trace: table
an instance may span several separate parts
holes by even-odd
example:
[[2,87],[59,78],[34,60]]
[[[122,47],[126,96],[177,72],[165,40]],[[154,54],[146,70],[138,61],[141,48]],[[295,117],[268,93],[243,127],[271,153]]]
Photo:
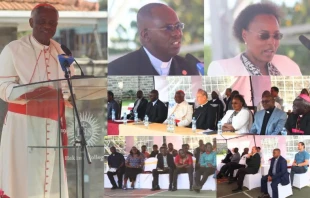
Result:
[[[191,128],[181,127],[175,127],[175,132],[171,133],[166,131],[167,126],[166,124],[156,123],[150,123],[147,129],[143,124],[139,124],[129,123],[125,125],[123,124],[118,125],[119,127],[119,135],[122,136],[181,136],[198,136],[198,135],[202,136],[205,134],[193,133]],[[201,130],[197,129],[197,132],[201,132],[204,130]]]

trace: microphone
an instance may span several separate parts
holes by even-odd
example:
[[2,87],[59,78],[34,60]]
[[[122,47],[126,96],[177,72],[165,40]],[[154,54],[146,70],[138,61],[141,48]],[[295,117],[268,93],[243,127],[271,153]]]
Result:
[[310,50],[310,40],[303,35],[300,35],[299,38],[300,42],[309,50]]
[[58,57],[61,67],[64,72],[69,71],[71,70],[67,70],[74,61],[74,58],[72,56],[68,56],[64,54],[60,54],[62,55],[58,55]]
[[201,75],[204,75],[204,64],[194,56],[191,54],[187,53],[185,57],[185,58],[189,63],[190,65],[194,65],[194,67],[196,67],[198,71]]
[[[84,78],[85,75],[82,69],[81,68],[81,67],[77,62],[72,56],[72,53],[65,45],[61,44],[61,48],[65,53],[66,55],[72,57],[73,61],[77,64],[81,72],[81,76],[83,76]],[[72,65],[72,62],[71,63]]]

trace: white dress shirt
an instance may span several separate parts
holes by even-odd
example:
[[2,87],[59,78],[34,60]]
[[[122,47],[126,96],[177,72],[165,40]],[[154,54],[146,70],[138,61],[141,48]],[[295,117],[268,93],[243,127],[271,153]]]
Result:
[[149,58],[151,63],[154,68],[158,73],[160,75],[165,76],[169,75],[170,68],[172,60],[172,57],[168,62],[164,62],[154,56],[144,47],[143,47],[146,52],[146,53]]
[[173,114],[174,114],[174,118],[180,120],[180,122],[176,125],[181,126],[187,126],[191,123],[193,111],[193,107],[185,101],[183,101],[183,102],[179,104],[177,103],[171,108],[168,111],[168,116],[164,123],[166,123],[168,122],[168,118]]

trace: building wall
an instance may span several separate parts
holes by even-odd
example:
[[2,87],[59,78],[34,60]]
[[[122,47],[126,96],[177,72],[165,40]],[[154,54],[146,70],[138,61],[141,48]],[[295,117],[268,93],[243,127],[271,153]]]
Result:
[[[11,27],[0,27],[0,51],[2,51],[5,46],[6,45],[10,42],[17,39],[17,28]],[[0,99],[0,138],[1,140],[2,128],[4,120],[7,110],[7,103]]]
[[[108,90],[112,91],[114,93],[114,97],[117,98],[121,98],[126,95],[124,94],[128,91],[133,90],[135,94],[137,90],[142,90],[143,92],[145,97],[148,98],[148,93],[152,90],[154,89],[154,84],[153,77],[151,76],[108,76]],[[119,83],[123,82],[123,89],[119,89]]]

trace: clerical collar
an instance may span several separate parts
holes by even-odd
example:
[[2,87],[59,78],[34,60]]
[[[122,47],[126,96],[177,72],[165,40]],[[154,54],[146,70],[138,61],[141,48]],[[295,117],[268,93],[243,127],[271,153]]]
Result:
[[202,107],[208,103],[208,101],[202,105],[199,106]]
[[[47,51],[47,49],[48,51],[50,46],[44,45],[40,43],[31,35],[30,36],[30,41],[34,48]],[[51,43],[50,44],[51,46]]]
[[145,51],[150,60],[151,63],[154,68],[158,73],[159,75],[163,75],[165,76],[169,75],[170,68],[172,60],[172,57],[168,62],[164,62],[154,56],[144,47],[143,48]]
[[275,108],[275,107],[271,108],[265,110],[267,114],[272,114],[272,113]]

